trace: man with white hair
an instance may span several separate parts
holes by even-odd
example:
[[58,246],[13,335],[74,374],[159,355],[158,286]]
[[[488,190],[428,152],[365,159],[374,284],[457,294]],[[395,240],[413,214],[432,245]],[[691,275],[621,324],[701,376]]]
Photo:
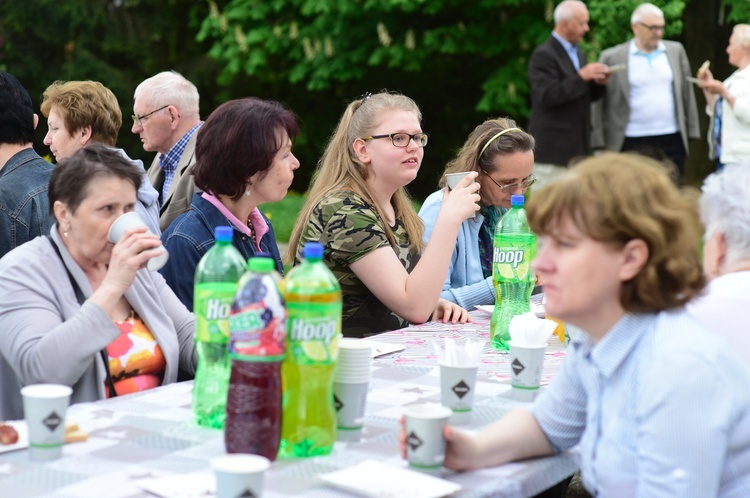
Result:
[[165,71],[143,81],[134,91],[133,120],[132,132],[139,135],[143,144],[144,150],[158,152],[148,171],[149,179],[160,195],[160,227],[163,232],[179,214],[189,209],[193,194],[198,190],[195,186],[192,175],[187,172],[195,162],[195,148],[198,128],[202,125],[199,114],[199,94],[197,88],[180,74],[174,71]]
[[548,183],[565,171],[571,159],[588,154],[590,150],[590,103],[603,95],[607,79],[606,66],[599,63],[586,63],[584,55],[578,45],[589,29],[589,13],[584,3],[576,0],[565,0],[556,7],[553,14],[555,25],[551,37],[535,49],[530,59],[528,73],[532,101],[529,131],[536,141],[534,173],[538,180],[537,185]]
[[700,138],[698,115],[693,86],[685,77],[691,76],[690,65],[684,48],[679,42],[662,40],[665,24],[663,12],[653,4],[643,3],[635,9],[631,17],[632,39],[602,52],[599,61],[608,66],[624,65],[624,70],[613,74],[607,86],[604,98],[594,105],[594,130],[592,141],[594,148],[604,148],[614,151],[636,151],[660,159],[670,159],[678,168],[681,181],[684,176],[684,165],[688,150],[688,140]]

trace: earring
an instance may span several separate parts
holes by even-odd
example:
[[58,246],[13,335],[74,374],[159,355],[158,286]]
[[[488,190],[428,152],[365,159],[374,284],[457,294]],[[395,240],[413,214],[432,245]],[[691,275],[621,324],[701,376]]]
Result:
[[68,238],[68,231],[64,231],[63,234],[65,238]]
[[249,197],[251,195],[251,191],[248,187],[248,190],[247,188],[244,194],[244,196]]

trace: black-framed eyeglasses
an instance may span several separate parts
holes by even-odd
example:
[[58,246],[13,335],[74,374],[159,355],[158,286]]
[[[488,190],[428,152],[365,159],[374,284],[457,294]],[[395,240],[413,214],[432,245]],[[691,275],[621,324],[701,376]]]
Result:
[[518,188],[525,191],[527,189],[537,181],[537,178],[531,175],[520,182],[512,184],[506,185],[502,185],[495,181],[484,169],[480,170],[491,179],[490,180],[494,183],[500,188],[503,193],[513,192]]
[[139,125],[139,126],[147,119],[155,113],[160,111],[169,107],[169,105],[165,105],[165,106],[155,110],[143,115],[140,115],[134,114],[131,116],[135,124]]
[[663,32],[665,28],[665,25],[652,25],[646,24],[642,22],[638,22],[640,25],[648,29],[652,32],[662,31]]
[[418,146],[423,147],[428,143],[429,134],[425,133],[417,133],[413,134],[403,133],[394,133],[390,134],[377,135],[361,138],[366,141],[374,139],[385,138],[390,138],[394,146],[404,148],[408,146],[412,139]]

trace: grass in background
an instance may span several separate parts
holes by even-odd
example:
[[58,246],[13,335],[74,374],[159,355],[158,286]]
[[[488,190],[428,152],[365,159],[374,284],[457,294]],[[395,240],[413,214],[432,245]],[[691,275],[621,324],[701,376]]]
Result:
[[305,195],[290,191],[280,202],[274,203],[263,204],[258,207],[261,211],[272,223],[277,242],[287,243],[289,239],[295,222],[302,208],[305,199]]

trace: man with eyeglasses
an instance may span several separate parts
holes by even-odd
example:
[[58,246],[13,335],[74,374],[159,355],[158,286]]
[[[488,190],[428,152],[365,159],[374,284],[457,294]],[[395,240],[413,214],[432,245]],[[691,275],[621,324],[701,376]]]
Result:
[[591,116],[591,102],[602,96],[607,79],[606,66],[599,63],[587,63],[579,44],[589,29],[589,13],[584,3],[577,0],[565,0],[556,7],[553,14],[555,25],[550,37],[533,51],[529,62],[528,75],[531,97],[531,113],[528,132],[536,139],[534,172],[540,185],[548,183],[565,171],[572,158],[590,154]]
[[636,151],[660,160],[670,159],[678,167],[680,182],[684,177],[684,166],[688,150],[688,140],[701,138],[693,85],[685,78],[693,74],[684,48],[679,42],[662,40],[665,24],[663,12],[653,4],[643,3],[635,9],[631,17],[632,39],[602,52],[599,61],[608,66],[625,65],[625,70],[614,73],[607,85],[604,98],[594,104],[593,117],[594,130],[592,141],[594,148],[604,148],[614,151]]
[[132,132],[139,135],[143,144],[144,150],[158,152],[148,171],[149,179],[160,195],[160,227],[163,232],[177,216],[189,209],[193,194],[200,190],[195,187],[192,175],[187,172],[195,162],[195,148],[198,128],[202,125],[199,114],[199,94],[197,88],[180,74],[173,71],[165,71],[143,81],[134,91],[133,120]]

